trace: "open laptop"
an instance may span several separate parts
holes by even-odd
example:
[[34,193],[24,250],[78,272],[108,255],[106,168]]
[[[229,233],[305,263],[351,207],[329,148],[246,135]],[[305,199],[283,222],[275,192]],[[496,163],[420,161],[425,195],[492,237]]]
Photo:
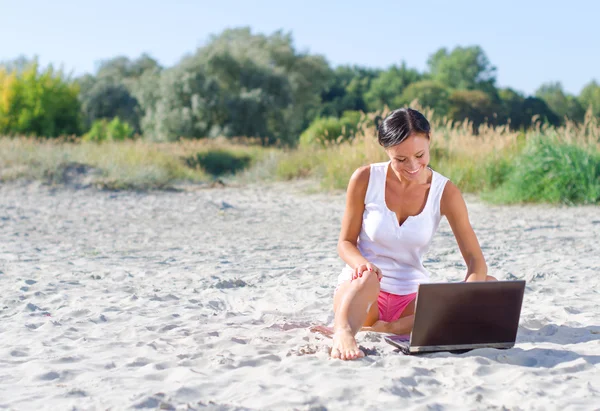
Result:
[[464,352],[477,348],[494,348],[505,349],[513,347],[515,343],[525,287],[525,280],[505,281],[446,283],[430,283],[420,284],[415,303],[415,316],[413,330],[409,335],[389,335],[384,337],[385,341],[397,347],[405,354],[414,354],[441,351]]

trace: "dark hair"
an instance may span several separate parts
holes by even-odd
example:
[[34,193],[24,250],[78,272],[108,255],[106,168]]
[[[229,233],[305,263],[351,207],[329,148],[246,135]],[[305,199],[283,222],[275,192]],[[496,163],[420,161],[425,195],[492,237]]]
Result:
[[430,125],[427,119],[419,111],[409,108],[401,108],[393,111],[377,126],[378,132],[378,141],[380,145],[386,148],[399,144],[413,134],[424,134],[429,140],[430,136]]

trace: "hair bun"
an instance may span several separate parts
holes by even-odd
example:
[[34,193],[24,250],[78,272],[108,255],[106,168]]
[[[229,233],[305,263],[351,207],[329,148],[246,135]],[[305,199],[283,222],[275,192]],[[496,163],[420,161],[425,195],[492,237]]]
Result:
[[377,115],[374,119],[375,126],[378,131],[379,129],[379,128],[383,121],[383,117],[379,115]]

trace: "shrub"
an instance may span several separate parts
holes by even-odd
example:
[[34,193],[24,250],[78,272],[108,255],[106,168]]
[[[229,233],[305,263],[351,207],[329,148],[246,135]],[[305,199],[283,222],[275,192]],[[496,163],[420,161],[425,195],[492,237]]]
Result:
[[122,121],[117,116],[109,122],[107,119],[102,119],[94,121],[88,133],[83,136],[83,141],[92,141],[96,142],[111,141],[122,141],[133,137],[134,131],[133,127],[127,123]]
[[491,199],[500,199],[504,202],[512,203],[539,202],[570,204],[577,204],[598,203],[600,199],[600,152],[596,146],[579,144],[563,140],[555,135],[538,135],[531,138],[522,153],[517,157],[504,182],[492,195]]
[[323,146],[333,143],[339,143],[352,140],[356,134],[361,125],[363,117],[362,113],[357,111],[345,111],[341,118],[332,117],[318,118],[314,120],[304,132],[300,135],[300,146],[307,146],[316,145]]
[[234,153],[230,151],[222,149],[217,149],[199,153],[198,153],[185,159],[186,164],[192,168],[201,168],[206,172],[215,176],[226,174],[233,174],[246,168],[250,165],[252,159],[251,155]]
[[50,66],[43,71],[39,70],[39,63],[35,60],[25,67],[22,71],[0,67],[0,134],[17,135],[28,135],[40,137],[54,137],[77,134],[80,130],[80,104],[78,99],[79,87],[60,71],[56,71]]

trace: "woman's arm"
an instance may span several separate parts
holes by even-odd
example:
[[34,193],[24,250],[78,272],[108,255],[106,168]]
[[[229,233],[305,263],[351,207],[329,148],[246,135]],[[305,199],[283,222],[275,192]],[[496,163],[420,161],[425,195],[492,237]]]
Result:
[[470,222],[466,205],[464,200],[460,191],[452,182],[448,181],[446,185],[442,196],[440,208],[441,214],[445,215],[455,236],[458,245],[467,267],[467,274],[465,278],[471,281],[486,281],[487,275],[487,265],[478,240]]
[[357,247],[357,241],[362,225],[362,221],[364,209],[364,202],[369,180],[370,172],[370,166],[365,166],[356,170],[352,175],[349,181],[347,189],[345,210],[343,215],[341,228],[337,248],[338,253],[342,260],[354,269],[362,265],[366,265],[367,261],[361,254]]

